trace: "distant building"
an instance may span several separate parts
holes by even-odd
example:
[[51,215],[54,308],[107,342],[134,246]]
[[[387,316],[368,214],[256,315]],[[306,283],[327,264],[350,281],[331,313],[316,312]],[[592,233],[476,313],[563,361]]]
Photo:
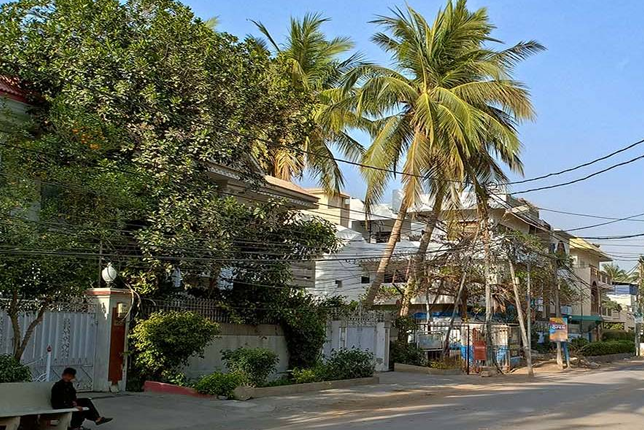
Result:
[[613,328],[617,327],[623,330],[635,330],[635,322],[634,313],[637,312],[637,303],[639,292],[639,288],[636,284],[620,282],[614,282],[606,295],[610,300],[620,305],[621,310],[609,309],[602,309],[602,318],[605,323],[610,323]]

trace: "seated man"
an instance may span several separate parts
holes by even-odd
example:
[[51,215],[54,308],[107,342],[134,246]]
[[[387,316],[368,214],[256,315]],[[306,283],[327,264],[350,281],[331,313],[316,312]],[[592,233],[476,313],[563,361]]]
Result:
[[[51,397],[52,408],[56,409],[77,408],[79,412],[74,412],[72,416],[71,429],[81,429],[82,422],[86,419],[92,421],[99,425],[109,422],[113,418],[107,418],[100,415],[90,399],[84,398],[77,398],[75,389],[73,385],[73,381],[76,375],[76,370],[72,368],[66,368],[63,372],[61,380],[55,383],[52,388]],[[90,410],[84,411],[82,408],[87,407]]]

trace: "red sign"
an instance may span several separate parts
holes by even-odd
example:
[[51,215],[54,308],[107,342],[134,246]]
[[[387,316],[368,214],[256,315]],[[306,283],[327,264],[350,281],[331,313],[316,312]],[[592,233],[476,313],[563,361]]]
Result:
[[485,341],[481,340],[476,340],[473,342],[474,350],[474,360],[479,360],[483,361],[486,360],[486,345]]

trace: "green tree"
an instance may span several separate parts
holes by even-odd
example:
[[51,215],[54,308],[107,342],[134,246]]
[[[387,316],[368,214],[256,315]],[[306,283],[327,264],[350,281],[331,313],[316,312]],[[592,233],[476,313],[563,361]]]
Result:
[[637,272],[630,273],[623,269],[617,264],[613,263],[606,263],[602,265],[602,271],[610,278],[612,282],[631,282],[636,283],[639,277]]
[[314,119],[316,124],[302,146],[294,149],[286,145],[268,148],[269,160],[268,167],[272,175],[287,180],[301,176],[307,168],[326,190],[333,192],[340,191],[344,181],[341,170],[332,151],[333,147],[337,148],[342,155],[354,161],[359,159],[363,151],[362,146],[346,132],[347,127],[364,128],[370,126],[368,121],[343,108],[343,94],[338,88],[339,81],[349,69],[359,64],[359,55],[354,54],[342,59],[355,45],[348,37],[327,38],[321,29],[322,25],[329,20],[318,14],[307,14],[300,20],[291,17],[289,32],[283,44],[278,44],[263,23],[253,21],[277,53],[278,58],[284,58],[288,65],[287,74],[297,86],[311,93],[315,99]]
[[[371,304],[384,278],[385,271],[400,237],[401,228],[409,208],[415,204],[419,195],[428,188],[436,196],[446,181],[474,185],[478,195],[482,196],[481,178],[499,176],[503,173],[496,160],[500,160],[514,170],[521,171],[521,164],[518,158],[520,144],[516,131],[517,122],[534,117],[527,90],[522,84],[512,79],[512,72],[515,65],[529,55],[544,48],[536,42],[523,42],[500,51],[489,48],[489,44],[496,42],[490,35],[493,28],[484,9],[469,11],[464,0],[454,3],[450,1],[431,23],[409,6],[406,11],[395,9],[392,17],[383,16],[373,21],[386,29],[374,35],[372,40],[391,55],[395,68],[391,69],[369,64],[357,67],[346,76],[345,89],[359,85],[352,103],[358,113],[378,117],[372,144],[365,154],[364,163],[381,169],[362,169],[368,184],[366,199],[368,204],[379,200],[400,161],[404,160],[401,170],[404,196],[391,235],[374,280],[365,298],[366,304]],[[446,166],[450,178],[441,177],[436,168],[437,164]]]
[[[0,143],[0,248],[2,255],[2,297],[25,303],[37,298],[45,310],[47,302],[79,293],[97,279],[96,266],[111,261],[121,272],[117,285],[131,287],[143,294],[157,294],[173,286],[168,276],[178,267],[184,274],[184,286],[210,294],[216,288],[222,267],[234,266],[236,286],[269,285],[258,294],[245,296],[258,302],[277,290],[274,283],[290,292],[288,259],[307,259],[334,246],[333,229],[321,221],[299,219],[278,201],[246,206],[226,194],[209,176],[212,165],[224,165],[239,171],[242,179],[259,186],[262,180],[248,154],[255,153],[261,163],[264,153],[256,150],[261,141],[283,141],[302,145],[313,126],[313,100],[287,76],[285,59],[270,57],[269,52],[253,40],[240,41],[228,34],[212,31],[185,6],[171,0],[22,0],[0,5],[0,75],[17,78],[31,100],[31,121],[4,134]],[[29,339],[29,329],[17,336],[16,356]]]

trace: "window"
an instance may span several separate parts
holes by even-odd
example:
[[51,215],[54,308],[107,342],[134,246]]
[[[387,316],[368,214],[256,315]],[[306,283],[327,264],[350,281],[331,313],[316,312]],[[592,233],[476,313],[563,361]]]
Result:
[[335,280],[336,289],[337,288],[342,288],[343,281],[341,280]]
[[362,276],[361,279],[361,283],[364,284],[369,284],[370,282],[370,278],[367,274],[367,276]]

